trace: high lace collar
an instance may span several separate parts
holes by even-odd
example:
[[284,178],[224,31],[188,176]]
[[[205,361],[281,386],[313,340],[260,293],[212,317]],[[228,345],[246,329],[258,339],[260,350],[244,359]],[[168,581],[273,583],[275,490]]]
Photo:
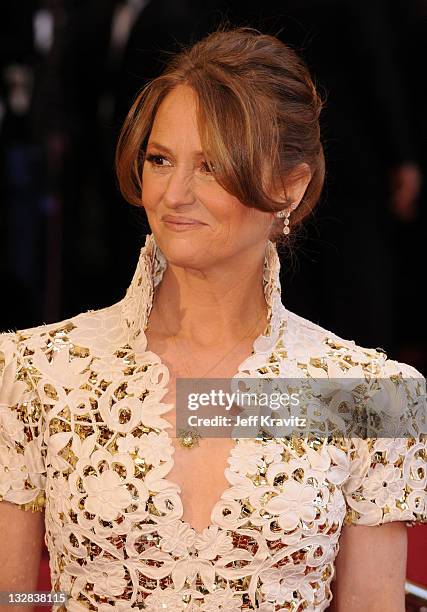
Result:
[[[166,258],[156,242],[153,234],[147,234],[144,246],[141,249],[137,266],[130,285],[122,302],[122,313],[123,321],[128,333],[128,342],[131,346],[143,344],[140,348],[144,350],[147,344],[145,333],[153,303],[153,299],[155,287],[160,283],[167,265]],[[281,301],[280,262],[276,247],[272,242],[268,240],[265,253],[263,273],[263,281],[264,293],[268,310],[267,315],[267,325],[261,338],[272,336],[279,328],[281,318],[284,308]]]

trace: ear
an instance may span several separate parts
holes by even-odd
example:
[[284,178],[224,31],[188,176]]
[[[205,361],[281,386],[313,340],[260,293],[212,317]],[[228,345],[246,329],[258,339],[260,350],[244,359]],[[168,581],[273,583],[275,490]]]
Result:
[[[281,209],[292,213],[299,205],[311,180],[312,175],[311,174],[310,168],[307,163],[302,162],[291,170],[283,181],[283,187],[276,195],[275,200],[281,200],[283,204]],[[271,222],[270,231],[276,224],[280,222],[276,215],[276,212],[271,212]]]

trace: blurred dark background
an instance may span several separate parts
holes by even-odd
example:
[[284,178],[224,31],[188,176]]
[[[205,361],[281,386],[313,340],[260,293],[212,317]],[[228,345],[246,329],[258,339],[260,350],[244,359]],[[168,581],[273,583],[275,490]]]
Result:
[[0,330],[13,330],[61,320],[88,309],[104,307],[122,298],[131,279],[148,228],[143,211],[127,204],[118,193],[113,166],[114,150],[120,126],[138,90],[161,71],[171,52],[204,36],[226,18],[231,25],[249,25],[278,37],[302,54],[326,103],[321,120],[327,167],[326,187],[314,215],[304,224],[294,251],[282,255],[283,302],[291,310],[363,346],[383,348],[391,357],[412,364],[427,375],[427,356],[423,298],[426,230],[426,80],[427,0],[283,0],[270,2],[203,0],[63,0],[17,1],[2,4],[0,26],[0,273],[1,277]]

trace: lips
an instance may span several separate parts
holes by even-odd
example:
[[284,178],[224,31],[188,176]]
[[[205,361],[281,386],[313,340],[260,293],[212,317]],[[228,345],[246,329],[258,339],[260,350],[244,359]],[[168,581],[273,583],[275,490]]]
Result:
[[163,221],[176,224],[179,225],[192,225],[203,224],[202,222],[195,219],[190,218],[173,216],[169,215],[167,215],[162,218]]

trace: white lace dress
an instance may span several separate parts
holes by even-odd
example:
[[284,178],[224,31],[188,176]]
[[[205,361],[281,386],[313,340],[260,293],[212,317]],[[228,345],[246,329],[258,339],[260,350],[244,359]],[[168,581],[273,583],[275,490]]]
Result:
[[427,522],[426,417],[425,378],[411,366],[388,359],[383,351],[363,348],[289,312],[281,303],[279,274],[280,264],[274,244],[268,243],[264,269],[265,296],[270,311],[266,333],[255,341],[252,354],[241,364],[235,377],[298,377],[366,379],[367,387],[375,382],[384,413],[404,414],[412,435],[393,438],[346,438],[324,437],[235,439],[225,474],[229,486],[211,512],[211,525],[199,534],[181,519],[183,512],[179,486],[166,478],[173,465],[173,448],[168,431],[170,424],[162,417],[171,407],[161,402],[167,391],[169,371],[156,354],[147,350],[146,329],[155,287],[160,280],[167,263],[152,235],[148,236],[126,297],[111,307],[83,313],[62,322],[0,334],[0,498],[29,509],[44,511],[53,590],[67,592],[67,604],[54,605],[52,609],[76,612],[117,610],[230,611],[326,610],[332,598],[330,588],[341,530],[344,524],[378,525],[392,521]]

